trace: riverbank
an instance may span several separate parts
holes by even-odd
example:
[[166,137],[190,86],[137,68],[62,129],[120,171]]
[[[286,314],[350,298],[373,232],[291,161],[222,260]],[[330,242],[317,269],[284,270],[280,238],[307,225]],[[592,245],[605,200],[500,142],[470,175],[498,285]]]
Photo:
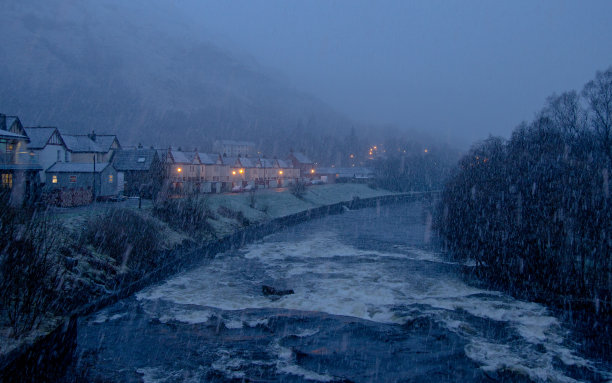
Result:
[[[286,191],[276,191],[266,190],[251,194],[216,195],[203,199],[201,206],[206,210],[205,229],[181,230],[175,225],[160,219],[152,203],[145,203],[140,210],[137,205],[97,206],[92,209],[68,210],[56,211],[54,215],[64,228],[65,244],[62,248],[67,283],[64,287],[64,294],[73,295],[73,299],[69,299],[62,315],[66,317],[85,315],[95,311],[175,273],[211,258],[217,253],[240,246],[290,225],[316,217],[342,212],[346,209],[370,206],[415,198],[413,194],[399,194],[381,190],[374,190],[365,185],[340,184],[309,187],[301,199]],[[137,264],[137,268],[130,268],[128,260],[116,259],[89,243],[83,232],[100,220],[118,211],[123,215],[133,215],[149,226],[158,240],[155,250],[149,254],[146,265]],[[0,359],[0,370],[4,371],[23,354],[48,338],[49,331],[34,330],[19,340],[6,338]]]

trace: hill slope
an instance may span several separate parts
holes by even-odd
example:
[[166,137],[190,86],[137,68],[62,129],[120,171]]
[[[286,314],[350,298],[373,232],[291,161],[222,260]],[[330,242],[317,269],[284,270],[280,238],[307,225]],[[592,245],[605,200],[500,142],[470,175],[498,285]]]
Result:
[[[123,142],[207,148],[215,138],[249,139],[257,142],[261,149],[274,154],[284,154],[290,147],[312,151],[334,136],[333,142],[350,132],[351,121],[315,98],[301,93],[284,84],[279,76],[269,74],[250,59],[229,52],[205,40],[189,21],[189,17],[171,3],[158,0],[86,0],[33,0],[2,5],[4,16],[0,28],[0,112],[19,115],[26,125],[55,125],[68,132],[84,132],[92,130],[117,133]],[[333,151],[329,146],[326,150],[331,155]]]

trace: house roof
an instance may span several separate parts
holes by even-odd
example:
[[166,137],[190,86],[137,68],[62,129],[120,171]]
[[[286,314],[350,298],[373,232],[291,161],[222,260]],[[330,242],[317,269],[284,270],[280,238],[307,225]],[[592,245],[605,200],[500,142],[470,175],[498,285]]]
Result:
[[202,164],[209,165],[213,165],[217,163],[218,156],[217,154],[199,153],[199,157]]
[[9,139],[13,139],[24,140],[29,141],[28,137],[18,134],[5,130],[1,130],[0,128],[0,138]]
[[300,152],[293,152],[292,154],[295,159],[300,163],[305,164],[312,164],[313,162],[304,154]]
[[291,165],[290,161],[287,161],[279,159],[277,160],[276,160],[280,168],[293,168],[292,163]]
[[58,129],[54,127],[25,127],[24,129],[26,133],[30,140],[28,148],[33,149],[40,149],[44,148],[52,135]]
[[116,139],[119,147],[120,147],[120,145],[116,135],[96,135],[95,138],[95,142],[100,148],[106,152],[110,150],[113,143]]
[[101,148],[93,141],[86,135],[68,135],[62,134],[62,137],[66,145],[68,150],[72,152],[107,152]]
[[192,164],[194,155],[193,152],[186,152],[175,150],[170,150],[169,154],[173,160],[173,163],[188,164]]
[[95,141],[88,135],[72,135],[60,134],[65,143],[68,150],[72,152],[88,152],[105,153],[109,152],[113,143],[116,139],[115,135],[95,135]]
[[149,171],[157,155],[157,151],[154,149],[124,149],[116,152],[113,161],[113,166],[120,171]]
[[[87,163],[57,162],[45,171],[51,173],[93,173],[94,163]],[[99,173],[105,170],[109,165],[109,163],[95,163],[95,172]]]
[[19,121],[19,118],[16,116],[6,116],[6,128],[7,130],[11,128],[11,127],[15,122]]
[[238,160],[238,158],[236,157],[222,157],[222,163],[225,165],[235,166]]
[[260,158],[259,160],[263,168],[271,168],[278,167],[276,160],[272,159]]
[[238,158],[240,162],[241,165],[246,168],[252,168],[259,167],[258,165],[258,161],[256,158],[240,157],[242,158]]

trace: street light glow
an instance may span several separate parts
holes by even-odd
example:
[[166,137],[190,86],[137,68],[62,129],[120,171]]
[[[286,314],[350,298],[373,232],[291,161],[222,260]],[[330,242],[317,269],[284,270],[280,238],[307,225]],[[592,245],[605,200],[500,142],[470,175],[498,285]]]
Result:
[[177,168],[177,171],[178,173],[182,172],[182,168],[178,167],[180,168]]

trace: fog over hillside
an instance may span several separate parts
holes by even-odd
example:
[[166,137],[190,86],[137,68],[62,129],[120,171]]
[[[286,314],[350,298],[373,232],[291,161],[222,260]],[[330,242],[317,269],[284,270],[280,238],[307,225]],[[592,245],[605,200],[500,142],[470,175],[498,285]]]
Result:
[[330,136],[343,137],[349,133],[354,123],[319,100],[285,85],[280,75],[273,74],[238,52],[230,52],[201,37],[201,32],[195,33],[187,18],[169,2],[154,0],[118,1],[114,0],[62,2],[58,1],[35,0],[3,4],[4,17],[0,27],[0,103],[3,113],[20,115],[25,125],[54,125],[65,131],[85,133],[92,130],[117,133],[123,142],[207,148],[215,138],[247,139],[257,142],[261,148],[275,154],[285,154],[291,147],[306,150]]

